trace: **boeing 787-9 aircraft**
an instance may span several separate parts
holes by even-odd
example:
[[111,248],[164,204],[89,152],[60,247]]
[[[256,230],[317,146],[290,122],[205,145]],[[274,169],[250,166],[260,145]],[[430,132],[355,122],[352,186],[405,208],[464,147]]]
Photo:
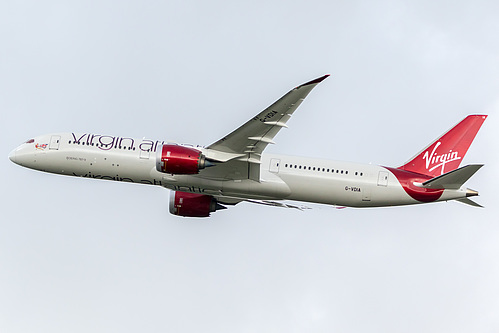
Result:
[[25,167],[46,172],[79,177],[137,183],[161,186],[172,190],[169,207],[172,214],[189,217],[208,217],[211,213],[243,201],[281,207],[301,209],[305,207],[288,201],[309,202],[346,207],[378,207],[427,203],[441,201],[455,200],[474,206],[481,206],[469,198],[479,193],[462,185],[484,165],[472,164],[459,168],[460,164],[487,115],[469,115],[400,167],[389,167],[304,157],[263,154],[266,147],[274,142],[274,138],[282,128],[287,127],[288,120],[313,88],[330,75],[325,75],[295,88],[234,131],[208,146],[192,146],[126,137],[87,133],[54,133],[35,137],[22,144],[10,153],[9,158],[15,163]]

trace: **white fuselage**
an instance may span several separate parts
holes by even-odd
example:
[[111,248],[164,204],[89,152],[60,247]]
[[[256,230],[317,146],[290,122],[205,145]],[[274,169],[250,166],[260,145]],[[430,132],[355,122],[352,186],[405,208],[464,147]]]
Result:
[[[16,163],[32,169],[64,175],[162,186],[173,190],[244,199],[271,200],[292,200],[353,207],[373,207],[414,204],[423,202],[415,199],[406,191],[408,186],[418,191],[415,181],[404,187],[401,180],[388,168],[372,165],[291,156],[264,154],[261,159],[260,172],[260,182],[246,179],[234,180],[220,178],[206,177],[207,169],[196,175],[172,175],[156,171],[156,151],[163,142],[150,140],[85,134],[57,133],[35,138],[34,142],[22,144],[8,156]],[[444,190],[435,201],[451,200],[466,197],[466,188],[455,190]],[[203,147],[193,147],[204,152]]]

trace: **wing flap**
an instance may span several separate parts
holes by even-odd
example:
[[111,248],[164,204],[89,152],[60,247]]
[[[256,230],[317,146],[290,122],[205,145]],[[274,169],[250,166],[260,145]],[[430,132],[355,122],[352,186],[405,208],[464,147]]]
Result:
[[244,201],[251,203],[259,204],[264,205],[276,207],[297,209],[301,211],[303,211],[312,208],[305,206],[300,206],[289,204],[282,202],[267,200],[259,200],[247,199]]

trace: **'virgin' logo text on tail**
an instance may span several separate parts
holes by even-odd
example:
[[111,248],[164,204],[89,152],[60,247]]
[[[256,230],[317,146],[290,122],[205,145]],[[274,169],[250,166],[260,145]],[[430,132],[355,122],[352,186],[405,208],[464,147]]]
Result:
[[458,152],[450,150],[448,153],[444,154],[438,155],[436,151],[441,144],[441,142],[437,142],[430,155],[429,151],[424,152],[423,158],[426,164],[426,169],[431,172],[437,168],[441,167],[441,174],[445,173],[444,169],[446,164],[453,161],[459,160],[462,158],[458,156]]

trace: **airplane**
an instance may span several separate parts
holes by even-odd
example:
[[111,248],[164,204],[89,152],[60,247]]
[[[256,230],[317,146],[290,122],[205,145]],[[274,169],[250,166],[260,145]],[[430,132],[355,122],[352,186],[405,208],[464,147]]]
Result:
[[418,204],[454,200],[477,207],[482,206],[469,198],[478,195],[477,191],[464,187],[464,183],[484,165],[474,164],[459,167],[466,153],[487,115],[469,115],[400,167],[390,167],[295,156],[263,154],[266,147],[274,142],[274,138],[282,128],[288,127],[287,122],[311,90],[330,75],[325,75],[294,88],[267,108],[221,139],[207,146],[196,146],[144,139],[88,133],[56,133],[38,136],[23,143],[9,154],[10,160],[18,165],[45,172],[78,177],[162,186],[171,190],[169,206],[170,214],[186,217],[208,217],[212,213],[244,201],[258,204],[303,210],[309,208],[293,202],[305,202],[331,205],[338,208],[351,207],[380,207]]

